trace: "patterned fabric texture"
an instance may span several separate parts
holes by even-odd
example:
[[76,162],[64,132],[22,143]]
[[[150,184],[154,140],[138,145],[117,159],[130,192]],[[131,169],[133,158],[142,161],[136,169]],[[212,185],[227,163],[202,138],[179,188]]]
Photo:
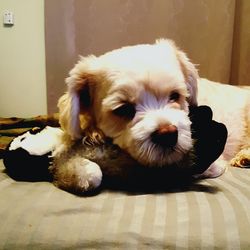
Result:
[[231,168],[220,178],[204,180],[192,185],[186,190],[173,190],[162,193],[128,193],[119,191],[105,190],[95,196],[85,197],[78,197],[63,191],[46,182],[17,182],[11,179],[4,171],[4,166],[0,160],[0,249],[126,249],[250,249],[250,170]]
[[0,117],[0,158],[2,158],[5,150],[9,143],[17,136],[29,130],[34,127],[44,127],[47,125],[54,127],[59,127],[58,117],[58,113],[55,113],[51,115],[46,115],[28,118],[16,118],[18,117],[4,118]]

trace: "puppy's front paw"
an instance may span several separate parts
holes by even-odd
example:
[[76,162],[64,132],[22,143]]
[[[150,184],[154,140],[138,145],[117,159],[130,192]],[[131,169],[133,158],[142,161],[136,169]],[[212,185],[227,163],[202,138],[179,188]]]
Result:
[[100,186],[102,179],[102,172],[99,166],[95,163],[87,159],[85,159],[76,157],[59,165],[55,165],[52,170],[54,177],[54,184],[60,188],[73,193],[80,194],[93,190]]
[[76,173],[76,181],[77,189],[80,191],[86,192],[87,191],[92,190],[100,186],[102,179],[102,172],[99,166],[95,163],[89,160],[85,159],[84,158],[80,164],[76,166],[75,171],[76,169],[75,175]]
[[242,149],[230,162],[231,165],[235,167],[242,167],[240,168],[250,167],[250,148],[244,148],[246,149]]
[[214,178],[218,177],[224,173],[227,169],[227,167],[228,163],[224,160],[219,158],[218,160],[217,160],[213,163],[210,166],[204,173],[194,176],[197,178]]

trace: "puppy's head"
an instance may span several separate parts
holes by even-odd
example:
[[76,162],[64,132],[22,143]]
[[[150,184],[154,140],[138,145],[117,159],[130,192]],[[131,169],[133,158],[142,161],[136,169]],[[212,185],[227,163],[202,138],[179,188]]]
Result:
[[63,129],[74,139],[80,139],[87,136],[94,142],[101,140],[103,135],[112,138],[114,143],[119,146],[142,164],[152,166],[162,166],[179,161],[192,146],[190,123],[188,116],[188,106],[197,104],[196,99],[198,74],[194,66],[188,59],[185,54],[176,47],[172,41],[162,39],[151,45],[141,45],[126,47],[109,52],[99,57],[92,56],[81,59],[71,71],[66,81],[68,85],[68,91],[59,100],[60,123]]

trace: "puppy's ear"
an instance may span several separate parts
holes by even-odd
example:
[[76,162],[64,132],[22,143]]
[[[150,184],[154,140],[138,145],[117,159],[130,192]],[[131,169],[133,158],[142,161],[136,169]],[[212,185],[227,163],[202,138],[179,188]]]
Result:
[[172,40],[166,39],[157,39],[156,42],[157,45],[171,46],[175,51],[178,60],[180,64],[181,69],[184,75],[188,90],[189,94],[188,101],[189,105],[193,106],[197,106],[197,82],[199,77],[198,72],[194,65],[190,61],[184,52],[180,50]]
[[59,122],[62,129],[73,139],[77,139],[81,137],[81,133],[79,117],[80,110],[79,103],[79,98],[76,93],[71,94],[68,92],[64,94],[64,95],[60,97],[58,102],[59,114]]
[[91,98],[93,94],[95,82],[95,73],[89,70],[87,60],[86,61],[82,58],[69,73],[69,77],[65,80],[68,86],[67,92],[60,98],[58,102],[59,114],[59,122],[64,131],[73,139],[79,139],[83,137],[83,131],[91,128],[94,122],[94,118],[92,112],[92,102]]
[[197,106],[197,82],[199,77],[198,72],[193,63],[192,64],[186,55],[186,54],[177,48],[176,50],[176,54],[180,64],[182,70],[184,75],[188,90],[189,94],[188,101],[189,105],[193,106]]

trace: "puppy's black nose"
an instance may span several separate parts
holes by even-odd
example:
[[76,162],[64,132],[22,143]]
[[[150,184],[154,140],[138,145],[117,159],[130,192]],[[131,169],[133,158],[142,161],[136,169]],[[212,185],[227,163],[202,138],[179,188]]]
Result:
[[151,138],[152,142],[163,147],[172,147],[176,145],[178,138],[178,130],[176,126],[172,125],[161,125],[156,131],[151,134]]

